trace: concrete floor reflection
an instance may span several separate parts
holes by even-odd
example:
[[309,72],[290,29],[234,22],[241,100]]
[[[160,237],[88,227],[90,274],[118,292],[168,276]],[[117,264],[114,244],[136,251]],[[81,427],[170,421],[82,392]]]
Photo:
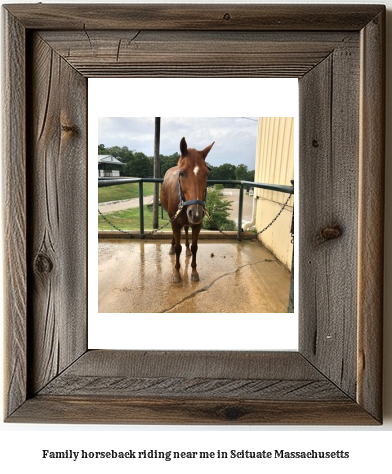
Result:
[[100,240],[98,247],[98,269],[99,275],[98,302],[99,312],[106,313],[281,313],[287,312],[290,280],[290,273],[273,255],[258,242],[229,240],[225,241],[200,241],[197,259],[200,282],[192,282],[190,278],[191,270],[191,257],[186,257],[184,244],[181,256],[181,282],[176,284],[171,281],[175,256],[169,256],[170,241],[110,240]]

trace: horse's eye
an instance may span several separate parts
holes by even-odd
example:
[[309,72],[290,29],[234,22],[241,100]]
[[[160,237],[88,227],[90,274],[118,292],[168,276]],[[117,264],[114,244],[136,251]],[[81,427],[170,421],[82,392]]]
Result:
[[182,171],[179,172],[179,177],[182,178],[184,177],[184,172]]

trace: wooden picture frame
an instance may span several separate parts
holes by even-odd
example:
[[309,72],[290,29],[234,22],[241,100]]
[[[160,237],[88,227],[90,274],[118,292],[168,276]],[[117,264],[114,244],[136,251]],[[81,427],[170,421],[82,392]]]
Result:
[[[5,420],[11,422],[78,423],[367,425],[382,423],[382,323],[385,42],[385,6],[373,5],[94,5],[21,4],[4,6],[4,147],[5,323],[6,327]],[[300,96],[300,180],[295,189],[299,192],[300,247],[299,264],[300,277],[298,307],[300,331],[298,352],[184,352],[87,350],[87,77],[298,77]]]

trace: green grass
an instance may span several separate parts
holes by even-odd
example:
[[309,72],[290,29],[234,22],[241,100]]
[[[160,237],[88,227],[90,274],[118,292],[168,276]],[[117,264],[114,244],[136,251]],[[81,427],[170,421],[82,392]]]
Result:
[[[125,184],[98,188],[98,203],[105,202],[124,200],[135,198],[139,197],[139,183],[131,183]],[[143,183],[143,196],[152,195],[154,192],[154,183]]]
[[[139,208],[133,208],[125,210],[104,214],[109,221],[122,230],[140,230]],[[143,208],[144,212],[144,226],[145,230],[151,230],[152,228],[153,214],[152,207],[148,207],[144,204]],[[112,226],[108,223],[99,214],[98,219],[98,230],[114,230]],[[166,224],[169,220],[167,213],[164,210],[164,219],[161,219],[161,209],[159,209],[159,226]],[[165,230],[171,230],[170,224],[166,226]]]

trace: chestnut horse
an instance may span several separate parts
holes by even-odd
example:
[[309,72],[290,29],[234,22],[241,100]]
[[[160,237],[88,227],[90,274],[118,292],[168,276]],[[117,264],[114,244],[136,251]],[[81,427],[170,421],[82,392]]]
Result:
[[[185,138],[181,139],[180,146],[181,156],[176,166],[169,169],[165,174],[160,193],[160,200],[163,207],[168,213],[171,220],[173,235],[170,254],[176,254],[176,259],[173,276],[173,282],[177,283],[181,280],[179,271],[180,267],[179,261],[182,247],[180,243],[181,228],[184,227],[186,239],[186,256],[192,255],[191,268],[192,266],[191,281],[199,281],[199,276],[196,267],[197,240],[201,229],[205,206],[207,186],[207,178],[209,171],[205,160],[214,143],[200,151],[188,147]],[[189,225],[192,229],[192,240],[191,251],[189,247],[188,234]]]

